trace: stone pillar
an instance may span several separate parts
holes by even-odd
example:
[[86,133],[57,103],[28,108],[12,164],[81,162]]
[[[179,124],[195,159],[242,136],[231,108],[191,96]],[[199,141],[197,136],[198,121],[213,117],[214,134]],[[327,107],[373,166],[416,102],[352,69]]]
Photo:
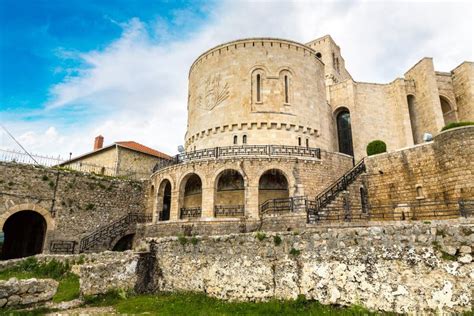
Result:
[[250,185],[246,187],[245,198],[245,210],[246,214],[245,215],[249,217],[251,219],[258,219],[259,217],[259,209],[258,200],[259,198],[258,181],[253,180],[250,184]]
[[172,221],[179,220],[179,203],[180,199],[179,194],[179,190],[176,190],[171,192],[171,201],[170,216],[170,220]]
[[214,204],[215,192],[214,187],[211,187],[207,186],[202,188],[202,213],[201,217],[204,218],[213,218],[214,216]]

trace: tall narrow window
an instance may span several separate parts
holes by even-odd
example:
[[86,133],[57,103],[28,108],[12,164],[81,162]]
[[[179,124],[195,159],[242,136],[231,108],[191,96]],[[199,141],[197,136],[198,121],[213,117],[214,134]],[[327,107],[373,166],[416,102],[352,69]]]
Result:
[[309,139],[306,139],[306,146],[308,149],[309,145]]
[[258,74],[256,76],[256,96],[257,102],[261,102],[261,76],[262,75]]
[[236,134],[233,138],[233,143],[235,146],[238,142],[238,137]]
[[351,123],[350,114],[348,110],[344,110],[338,113],[336,120],[337,122],[338,139],[339,145],[339,152],[341,152],[353,156],[353,147],[352,140]]
[[301,137],[298,137],[298,146],[301,146]]
[[289,82],[288,75],[285,75],[284,78],[285,97],[285,103],[288,104],[289,102]]
[[247,142],[247,135],[243,135],[242,142],[244,144],[248,143]]

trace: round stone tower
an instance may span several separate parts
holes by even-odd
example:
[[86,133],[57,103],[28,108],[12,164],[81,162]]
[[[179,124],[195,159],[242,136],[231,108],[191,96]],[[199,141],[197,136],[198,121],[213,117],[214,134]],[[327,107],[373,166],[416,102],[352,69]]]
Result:
[[316,56],[315,51],[305,45],[286,40],[263,38],[254,38],[230,42],[211,49],[199,56],[191,67],[189,76],[188,123],[185,140],[186,150],[191,151],[219,146],[252,145],[279,145],[329,148],[329,138],[321,132],[329,130],[329,108],[326,101],[324,81],[324,65]]

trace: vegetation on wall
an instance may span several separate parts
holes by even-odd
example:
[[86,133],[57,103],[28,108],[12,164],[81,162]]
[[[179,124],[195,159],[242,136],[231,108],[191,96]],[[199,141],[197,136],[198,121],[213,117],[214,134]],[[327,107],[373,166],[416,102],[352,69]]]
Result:
[[441,131],[449,130],[450,129],[465,126],[474,125],[474,122],[470,121],[463,121],[461,122],[453,122],[448,124],[441,129]]
[[386,152],[386,143],[380,140],[374,140],[367,145],[367,149],[366,149],[368,157],[369,156]]

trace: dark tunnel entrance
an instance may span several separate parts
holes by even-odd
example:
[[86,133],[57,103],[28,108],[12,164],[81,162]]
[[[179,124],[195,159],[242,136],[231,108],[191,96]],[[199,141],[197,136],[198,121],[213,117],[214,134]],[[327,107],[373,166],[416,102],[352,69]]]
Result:
[[132,249],[133,245],[133,240],[135,236],[135,234],[128,234],[130,235],[126,235],[119,239],[112,249],[114,251],[124,251]]
[[1,253],[1,259],[5,260],[30,256],[41,253],[42,251],[47,225],[45,219],[39,213],[32,211],[20,211],[10,216],[6,221],[3,227],[4,237],[4,242]]

